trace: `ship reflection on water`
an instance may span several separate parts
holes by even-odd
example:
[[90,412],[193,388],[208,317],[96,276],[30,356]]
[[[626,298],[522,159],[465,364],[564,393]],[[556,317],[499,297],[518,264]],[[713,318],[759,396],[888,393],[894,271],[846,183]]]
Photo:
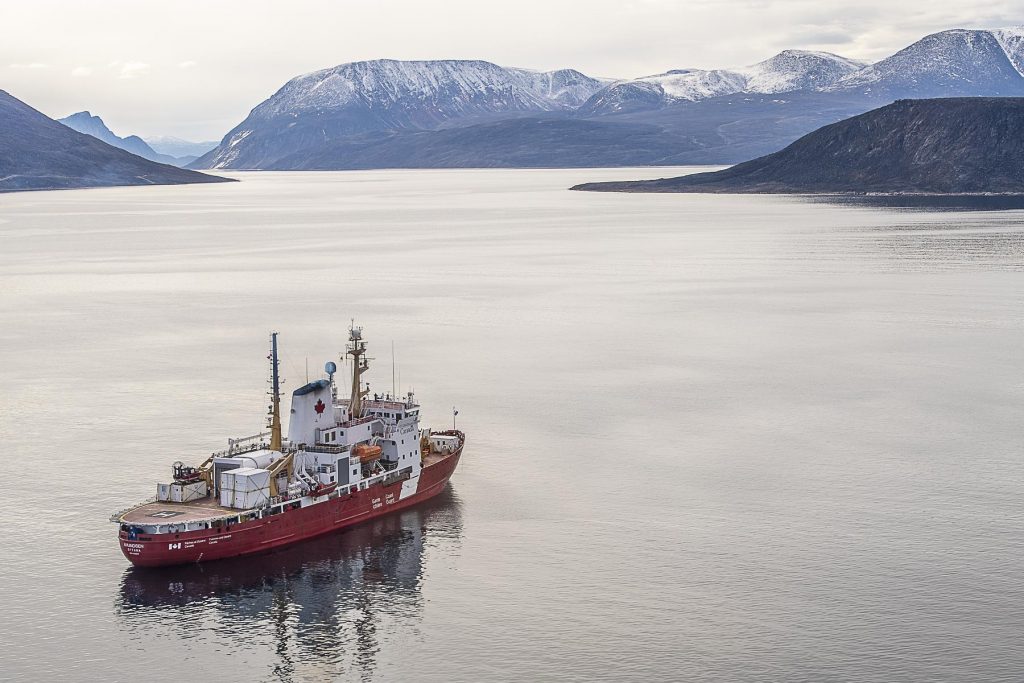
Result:
[[379,649],[378,630],[392,631],[397,624],[416,624],[421,618],[423,598],[421,592],[427,551],[450,554],[458,549],[462,533],[461,503],[451,486],[435,498],[413,508],[337,533],[291,546],[268,555],[162,569],[128,568],[122,581],[118,613],[132,631],[173,630],[176,637],[195,637],[205,629],[215,638],[241,642],[258,654],[277,653],[270,665],[273,677],[283,680],[333,674],[373,676]]

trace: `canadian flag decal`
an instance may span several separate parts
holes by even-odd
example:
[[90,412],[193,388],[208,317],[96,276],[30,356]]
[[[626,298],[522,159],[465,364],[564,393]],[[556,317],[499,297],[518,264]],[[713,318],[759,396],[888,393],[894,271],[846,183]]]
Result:
[[315,405],[314,408],[317,414],[319,415],[323,413],[326,407],[322,399],[318,399],[318,401]]

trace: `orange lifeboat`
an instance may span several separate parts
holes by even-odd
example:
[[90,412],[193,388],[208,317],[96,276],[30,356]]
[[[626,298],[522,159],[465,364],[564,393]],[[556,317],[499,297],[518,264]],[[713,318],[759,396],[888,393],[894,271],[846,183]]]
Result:
[[352,448],[352,455],[362,463],[369,462],[380,459],[382,454],[382,448],[379,446],[373,446],[366,444],[358,444]]

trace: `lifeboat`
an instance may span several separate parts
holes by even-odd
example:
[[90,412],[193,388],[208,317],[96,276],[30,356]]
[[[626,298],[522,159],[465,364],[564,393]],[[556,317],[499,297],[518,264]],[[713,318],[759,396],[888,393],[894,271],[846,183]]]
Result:
[[352,448],[352,455],[362,463],[366,463],[381,459],[382,449],[380,446],[365,444],[358,444]]
[[332,483],[330,484],[321,484],[309,491],[310,496],[317,497],[326,495],[334,491],[337,487],[337,483]]

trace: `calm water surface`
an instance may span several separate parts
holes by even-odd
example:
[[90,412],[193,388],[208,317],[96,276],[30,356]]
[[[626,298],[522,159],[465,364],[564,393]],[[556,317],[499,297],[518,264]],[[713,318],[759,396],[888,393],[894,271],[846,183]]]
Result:
[[[0,437],[4,444],[0,676],[5,680],[368,680],[1018,681],[1024,678],[1024,426],[1024,210],[977,211],[832,204],[785,197],[673,196],[570,193],[575,182],[671,174],[620,169],[559,171],[402,171],[239,175],[244,183],[0,195]],[[377,359],[373,387],[390,389],[390,344],[394,339],[403,387],[415,387],[429,425],[445,425],[456,405],[470,444],[448,492],[425,506],[270,556],[162,571],[132,571],[118,550],[109,513],[151,494],[174,460],[198,461],[228,438],[258,432],[265,409],[267,332],[280,330],[287,387],[295,388],[341,350],[350,317],[364,325]]]

